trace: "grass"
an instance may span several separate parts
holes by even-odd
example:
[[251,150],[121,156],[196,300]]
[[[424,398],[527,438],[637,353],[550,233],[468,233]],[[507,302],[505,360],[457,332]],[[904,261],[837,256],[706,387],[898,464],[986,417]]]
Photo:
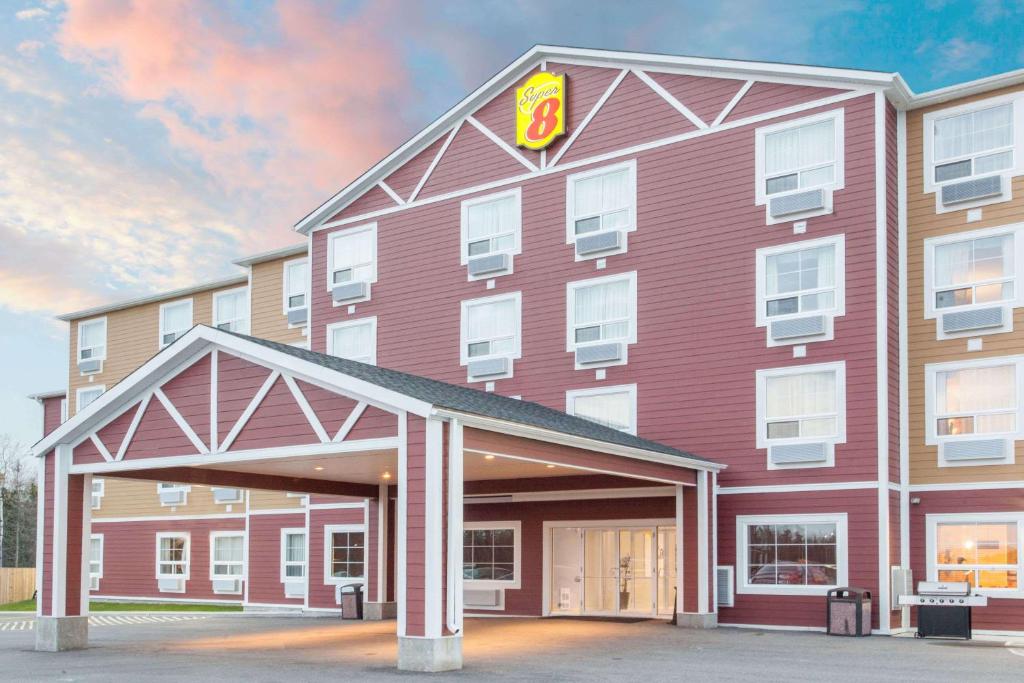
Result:
[[[233,612],[242,612],[241,606],[233,605],[219,605],[176,603],[130,603],[124,602],[90,601],[90,612]],[[36,604],[34,599],[0,605],[0,612],[35,612]]]

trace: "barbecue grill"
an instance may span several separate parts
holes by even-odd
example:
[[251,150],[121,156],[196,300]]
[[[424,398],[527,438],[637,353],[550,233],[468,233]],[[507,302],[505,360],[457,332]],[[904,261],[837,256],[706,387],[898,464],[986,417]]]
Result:
[[973,607],[987,606],[987,596],[972,594],[970,584],[966,582],[932,582],[920,581],[916,595],[904,595],[899,598],[900,605],[917,606],[917,638],[937,637],[971,639],[971,611]]

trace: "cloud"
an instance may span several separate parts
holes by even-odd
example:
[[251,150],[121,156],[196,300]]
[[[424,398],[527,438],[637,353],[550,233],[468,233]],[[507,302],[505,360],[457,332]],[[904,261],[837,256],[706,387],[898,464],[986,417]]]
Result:
[[32,8],[16,11],[15,16],[18,20],[25,21],[36,19],[41,19],[49,15],[49,13],[46,9],[39,7]]
[[26,64],[15,61],[0,55],[0,86],[11,92],[27,95],[45,100],[52,104],[64,104],[66,100],[65,96],[51,84],[45,74],[40,71],[28,68]]
[[16,51],[26,57],[34,57],[38,51],[42,49],[45,45],[43,42],[36,40],[26,40],[19,43],[16,48]]
[[976,69],[992,55],[991,45],[978,41],[971,41],[958,36],[940,43],[930,39],[923,42],[915,50],[915,55],[932,59],[934,65],[933,72],[935,76],[943,76],[952,73],[971,71]]

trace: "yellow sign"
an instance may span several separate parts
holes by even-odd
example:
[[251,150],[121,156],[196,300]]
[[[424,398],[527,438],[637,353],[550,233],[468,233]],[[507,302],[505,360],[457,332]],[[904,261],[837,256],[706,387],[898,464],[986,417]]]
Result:
[[531,77],[516,93],[516,145],[537,151],[548,146],[559,136],[565,133],[565,117],[566,101],[565,78],[564,74],[559,76],[546,72],[540,72]]

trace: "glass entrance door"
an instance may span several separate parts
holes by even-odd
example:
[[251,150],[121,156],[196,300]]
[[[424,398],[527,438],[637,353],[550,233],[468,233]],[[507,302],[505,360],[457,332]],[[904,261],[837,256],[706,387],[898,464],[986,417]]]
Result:
[[551,565],[550,598],[549,611],[553,614],[579,614],[582,607],[582,569],[581,562],[582,540],[582,530],[578,528],[564,527],[551,528]]

